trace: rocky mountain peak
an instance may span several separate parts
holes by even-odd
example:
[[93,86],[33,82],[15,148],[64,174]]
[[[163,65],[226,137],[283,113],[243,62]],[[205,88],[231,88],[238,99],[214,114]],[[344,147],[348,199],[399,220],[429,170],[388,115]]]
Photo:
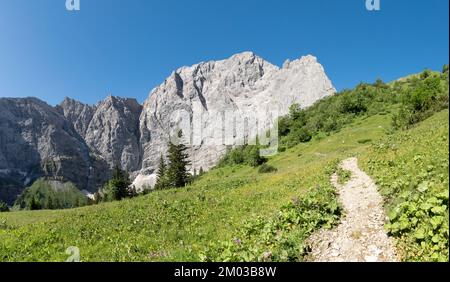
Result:
[[[256,113],[260,115],[264,115],[264,108],[278,106],[280,115],[286,114],[291,103],[298,103],[303,107],[308,107],[318,100],[335,93],[335,89],[326,75],[323,68],[314,56],[308,55],[288,63],[281,69],[251,52],[242,52],[224,60],[204,62],[196,65],[183,67],[172,73],[170,77],[162,84],[154,89],[145,103],[140,119],[140,124],[142,155],[142,167],[135,182],[137,186],[153,181],[153,176],[159,157],[166,149],[168,130],[174,126],[171,114],[182,109],[193,117],[194,113],[194,104],[202,104],[202,110],[216,119],[204,121],[201,126],[204,131],[217,125],[217,113],[228,109]],[[215,165],[226,150],[226,146],[211,146],[202,145],[192,148],[191,161],[195,169],[207,169]]]
[[[202,130],[201,143],[190,146],[189,151],[193,169],[207,170],[216,164],[226,151],[227,145],[211,144],[215,130],[221,128],[221,113],[230,110],[242,116],[249,112],[259,118],[265,115],[268,108],[278,108],[278,115],[285,115],[292,103],[298,103],[303,107],[308,107],[318,100],[334,94],[335,90],[321,65],[314,56],[308,55],[292,61],[287,61],[281,68],[266,61],[252,52],[243,52],[222,60],[203,62],[177,69],[161,84],[153,89],[142,107],[135,99],[109,96],[95,105],[89,105],[66,97],[59,106],[52,107],[35,98],[15,99],[0,99],[0,178],[9,179],[24,186],[38,177],[45,176],[72,181],[82,190],[95,191],[108,177],[112,166],[119,165],[130,172],[137,187],[153,184],[155,171],[161,154],[166,154],[169,133],[180,121],[179,111],[183,111],[192,119],[194,115],[200,114],[205,117],[197,126]],[[246,132],[245,138],[254,138],[251,132]]]

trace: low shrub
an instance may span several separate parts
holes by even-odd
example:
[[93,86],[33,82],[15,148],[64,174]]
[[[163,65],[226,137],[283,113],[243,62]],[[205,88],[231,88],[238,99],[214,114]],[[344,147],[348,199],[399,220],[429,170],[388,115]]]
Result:
[[258,172],[261,173],[272,173],[277,171],[277,168],[276,168],[272,166],[267,164],[264,164],[260,166]]

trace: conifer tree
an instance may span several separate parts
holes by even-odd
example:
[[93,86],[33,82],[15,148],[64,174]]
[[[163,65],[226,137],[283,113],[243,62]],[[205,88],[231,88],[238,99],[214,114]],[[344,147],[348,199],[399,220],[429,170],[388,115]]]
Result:
[[105,196],[104,200],[109,201],[121,200],[124,198],[131,197],[131,194],[129,188],[131,184],[128,173],[120,168],[117,164],[113,170],[112,177],[105,185],[102,190]]
[[187,153],[186,154],[187,146],[182,142],[183,136],[181,129],[178,133],[179,144],[176,145],[169,141],[168,159],[169,157],[169,166],[167,170],[167,179],[170,186],[175,187],[183,187],[190,182],[191,176],[186,168],[190,165],[189,157]]
[[161,154],[160,159],[157,174],[157,176],[155,188],[157,190],[168,188],[167,177],[167,166],[164,160],[164,158]]

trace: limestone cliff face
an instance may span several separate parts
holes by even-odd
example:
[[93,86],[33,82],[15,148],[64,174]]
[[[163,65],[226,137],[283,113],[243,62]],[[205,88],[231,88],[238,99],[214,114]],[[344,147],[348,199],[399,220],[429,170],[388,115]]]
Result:
[[75,130],[77,131],[80,136],[84,137],[86,136],[86,132],[93,117],[96,110],[96,106],[91,106],[77,101],[70,98],[65,98],[61,104],[56,106],[56,109],[73,125]]
[[[314,56],[306,56],[291,62],[286,62],[282,68],[273,65],[261,58],[250,52],[245,52],[221,61],[212,61],[178,69],[162,84],[153,90],[145,103],[140,120],[140,141],[142,148],[142,167],[135,182],[137,186],[154,181],[154,172],[160,155],[165,152],[169,133],[177,123],[172,113],[182,110],[189,114],[191,118],[196,115],[196,111],[200,111],[210,117],[201,121],[200,127],[207,132],[212,128],[219,126],[218,122],[222,117],[216,116],[218,112],[232,110],[242,113],[252,113],[257,117],[263,116],[269,108],[277,107],[278,115],[284,115],[288,113],[289,106],[293,103],[297,103],[304,107],[308,107],[318,100],[334,94],[335,90],[322,67]],[[201,144],[191,147],[191,160],[194,168],[200,168],[207,169],[215,165],[226,150],[226,146],[205,144]],[[206,134],[205,140],[213,137]],[[201,105],[200,108],[193,105]]]
[[[275,107],[278,115],[285,115],[292,103],[297,103],[304,107],[308,107],[318,100],[334,94],[335,90],[322,67],[313,56],[306,56],[291,62],[287,61],[281,69],[248,51],[224,60],[205,62],[176,70],[159,86],[152,91],[142,107],[136,100],[111,96],[92,106],[67,98],[58,106],[52,107],[35,98],[17,99],[0,98],[0,198],[3,192],[16,186],[19,190],[28,185],[38,177],[47,176],[75,183],[80,190],[94,191],[108,178],[111,168],[117,164],[130,172],[137,187],[153,184],[158,160],[161,154],[165,154],[169,135],[183,120],[179,112],[185,113],[191,122],[192,130],[199,129],[202,133],[198,144],[193,140],[197,137],[188,135],[193,143],[189,151],[193,169],[209,169],[225,154],[227,146],[209,141],[216,139],[217,129],[221,130],[222,122],[226,117],[223,112],[235,111],[241,119],[245,113],[251,113],[257,118],[262,117]],[[240,124],[245,129],[245,139],[253,138],[255,134],[248,124]],[[230,135],[238,136],[235,127]],[[201,120],[194,120],[196,116],[201,116]]]
[[129,99],[110,96],[97,105],[95,112],[88,126],[84,137],[87,144],[92,151],[104,158],[111,168],[116,164],[129,171],[135,171],[140,169],[140,158],[141,154],[139,141],[140,137],[139,126],[139,118],[143,107],[134,99]]
[[57,108],[73,126],[76,131],[81,135],[88,146],[90,151],[106,162],[111,169],[116,164],[129,171],[135,171],[140,169],[140,143],[139,118],[143,107],[134,99],[116,97],[112,96],[108,97],[94,106],[87,105],[71,99],[67,97]]
[[[94,190],[101,181],[96,182],[91,170],[92,164],[96,162],[91,158],[89,149],[80,135],[76,132],[71,124],[54,108],[35,98],[15,99],[0,99],[0,176],[4,185],[14,189],[10,193],[19,193],[23,188],[41,176],[50,176],[56,179],[62,179],[73,182],[79,189]],[[101,167],[100,163],[95,165]]]

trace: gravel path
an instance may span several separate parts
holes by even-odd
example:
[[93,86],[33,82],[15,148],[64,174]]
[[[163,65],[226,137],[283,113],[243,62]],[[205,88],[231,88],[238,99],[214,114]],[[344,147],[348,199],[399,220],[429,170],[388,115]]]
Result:
[[344,185],[338,184],[337,174],[333,175],[331,180],[333,184],[338,190],[340,200],[344,208],[345,216],[339,225],[333,230],[322,230],[312,235],[309,240],[309,244],[312,250],[308,258],[309,261],[322,262],[395,262],[397,259],[393,240],[388,237],[383,227],[386,219],[382,205],[382,199],[373,180],[366,174],[358,168],[357,158],[351,158],[342,162],[341,167],[353,173],[350,181]]

